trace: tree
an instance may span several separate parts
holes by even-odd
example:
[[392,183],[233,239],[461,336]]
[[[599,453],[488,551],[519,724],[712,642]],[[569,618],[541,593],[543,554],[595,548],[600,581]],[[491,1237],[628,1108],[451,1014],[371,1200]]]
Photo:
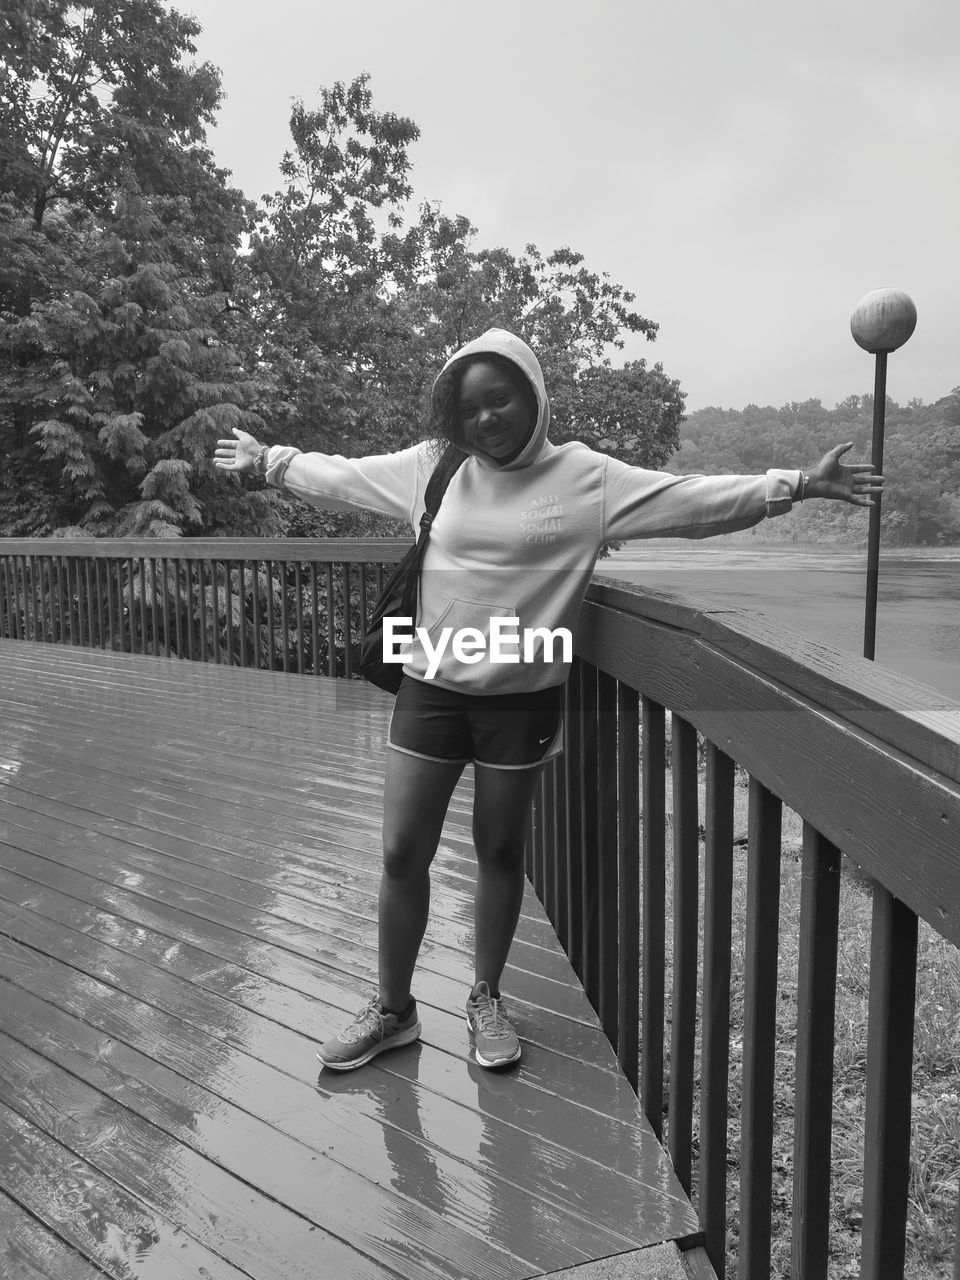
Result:
[[280,168],[287,185],[265,201],[251,239],[249,260],[258,340],[256,358],[271,368],[280,395],[274,425],[292,430],[306,446],[321,448],[351,440],[359,453],[377,445],[377,431],[367,412],[368,392],[382,381],[396,335],[385,283],[391,267],[382,231],[399,223],[402,204],[410,196],[408,148],[420,132],[410,119],[374,110],[366,74],[321,91],[320,108],[310,112],[298,100],[291,115],[293,150],[285,153]]
[[587,368],[579,379],[581,409],[576,426],[579,439],[630,463],[651,468],[662,468],[670,456],[679,446],[679,426],[682,419],[684,395],[677,381],[668,377],[659,362],[650,370],[644,361],[638,360],[617,368],[604,365]]
[[213,65],[189,66],[183,59],[195,53],[193,38],[201,30],[195,20],[165,8],[158,0],[14,0],[0,14],[0,52],[5,71],[0,83],[0,119],[4,125],[0,147],[0,188],[15,195],[21,207],[31,207],[35,223],[40,226],[50,202],[56,199],[101,213],[110,206],[123,174],[133,170],[144,193],[172,195],[195,186],[190,173],[209,164],[209,153],[202,147],[205,127],[212,122],[220,97],[220,77]]
[[[35,482],[33,499],[45,494],[41,508],[32,512],[32,528],[13,531],[45,532],[73,525],[95,534],[169,536],[246,519],[229,508],[239,495],[214,481],[209,462],[213,440],[235,423],[257,431],[262,421],[251,407],[259,390],[237,364],[220,295],[197,291],[197,281],[176,260],[183,256],[177,236],[161,228],[152,204],[131,186],[119,199],[108,226],[84,212],[50,213],[47,227],[32,237],[46,264],[57,263],[63,291],[36,298],[27,317],[4,316],[0,333],[13,358],[10,374],[2,379],[4,397],[20,424],[33,423],[7,460],[13,475],[39,471],[32,456],[38,443],[46,465]],[[269,508],[262,496],[253,500],[250,516],[269,526]]]
[[[532,243],[518,257],[505,248],[474,248],[477,231],[466,217],[449,218],[429,203],[421,204],[419,221],[407,231],[396,257],[400,263],[393,284],[413,327],[423,336],[418,356],[435,368],[467,340],[492,326],[506,327],[525,339],[538,353],[551,397],[553,438],[559,442],[576,437],[585,411],[579,379],[587,369],[611,366],[609,351],[623,349],[625,333],[642,333],[652,341],[659,327],[630,308],[635,295],[586,266],[582,255],[565,246],[545,255]],[[639,362],[631,385],[638,389],[644,362]]]
[[[532,244],[519,256],[503,248],[478,248],[477,231],[466,216],[448,216],[431,202],[421,202],[413,222],[404,222],[405,203],[411,195],[409,149],[420,133],[412,120],[375,110],[367,75],[322,91],[320,107],[311,113],[298,101],[291,118],[293,145],[280,166],[287,185],[266,201],[250,246],[259,342],[256,358],[270,366],[282,395],[269,423],[279,436],[309,448],[375,452],[409,446],[421,436],[430,382],[446,358],[469,338],[494,325],[510,328],[528,340],[539,353],[551,395],[554,439],[596,439],[606,393],[617,403],[606,410],[606,439],[623,424],[618,441],[632,459],[654,465],[674,448],[683,399],[677,384],[640,360],[626,371],[613,371],[608,352],[622,347],[625,332],[656,334],[657,325],[632,310],[633,295],[585,265],[583,256],[566,247],[545,255]],[[319,515],[290,505],[286,529],[299,533],[385,529],[383,522]],[[607,374],[581,386],[581,376],[602,370]]]
[[3,488],[7,533],[40,533],[76,525],[92,533],[170,535],[215,528],[275,529],[273,498],[243,496],[215,482],[209,459],[213,438],[235,422],[257,429],[266,386],[243,370],[236,349],[242,338],[242,309],[234,299],[246,278],[236,250],[250,209],[203,146],[204,130],[219,99],[219,80],[213,68],[185,66],[197,25],[151,0],[104,0],[84,5],[32,0],[4,13],[3,38],[8,67],[0,92],[5,120],[12,126],[0,160],[0,175],[8,193],[0,212],[0,334],[10,358],[0,373],[0,441],[4,446]]

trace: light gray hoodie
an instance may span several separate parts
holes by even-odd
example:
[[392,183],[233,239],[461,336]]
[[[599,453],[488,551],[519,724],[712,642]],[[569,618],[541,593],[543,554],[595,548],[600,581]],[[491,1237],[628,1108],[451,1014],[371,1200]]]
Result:
[[[491,329],[459,350],[443,368],[469,355],[498,354],[514,362],[532,384],[539,405],[536,427],[520,454],[504,466],[482,456],[470,456],[453,477],[432,526],[424,563],[416,625],[425,633],[412,644],[404,672],[470,693],[504,693],[548,687],[564,682],[570,664],[562,658],[560,645],[547,643],[546,632],[575,631],[582,601],[602,546],[608,541],[655,537],[704,537],[742,529],[790,510],[799,479],[798,470],[772,470],[761,476],[680,476],[634,467],[575,442],[556,447],[547,439],[550,411],[540,364],[526,343],[503,329]],[[352,459],[275,446],[268,453],[267,480],[323,509],[366,509],[407,520],[416,532],[433,463],[428,445],[419,444],[395,453]],[[491,652],[491,618],[518,618],[517,624],[494,623],[504,633],[517,632],[518,644],[500,644],[500,661]],[[531,632],[530,660],[524,660],[522,637]],[[453,643],[458,632],[466,637],[464,645]]]

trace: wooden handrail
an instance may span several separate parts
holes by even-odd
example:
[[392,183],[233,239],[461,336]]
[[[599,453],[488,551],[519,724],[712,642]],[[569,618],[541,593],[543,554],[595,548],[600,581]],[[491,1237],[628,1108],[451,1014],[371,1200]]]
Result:
[[[707,1254],[723,1280],[726,1236],[734,769],[749,775],[746,947],[742,979],[745,1023],[738,1277],[767,1280],[771,1246],[771,1161],[780,931],[780,813],[785,805],[803,818],[794,1170],[793,1275],[826,1276],[829,1243],[831,1114],[841,858],[852,858],[873,881],[874,912],[867,1055],[863,1276],[871,1280],[902,1275],[905,1237],[918,918],[960,946],[960,706],[935,691],[741,611],[604,579],[592,582],[584,605],[575,661],[565,692],[567,751],[542,772],[530,825],[526,868],[656,1133],[665,1140],[683,1186],[696,1186]],[[314,674],[352,675],[368,609],[388,567],[409,544],[382,540],[92,540],[0,539],[0,634],[16,638],[91,645]],[[665,1032],[668,921],[672,916],[669,1073]],[[673,785],[672,849],[666,815],[667,711]],[[699,1131],[696,1127],[696,1022],[700,1024]],[[705,751],[706,799],[700,813],[698,753]],[[698,1001],[697,943],[703,925],[702,990]],[[670,865],[675,893],[670,916],[665,899]],[[703,919],[698,884],[703,830]]]
[[98,538],[0,538],[0,556],[36,556],[51,555],[79,558],[153,559],[158,558],[236,560],[311,560],[345,562],[387,562],[401,559],[409,543],[402,539],[218,538],[123,539]]

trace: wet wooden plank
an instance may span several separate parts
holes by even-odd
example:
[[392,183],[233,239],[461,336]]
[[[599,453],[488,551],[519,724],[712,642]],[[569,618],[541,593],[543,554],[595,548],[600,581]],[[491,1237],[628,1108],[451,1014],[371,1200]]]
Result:
[[[380,802],[389,701],[362,684],[7,642],[0,663],[0,897],[1,1063],[16,1061],[37,1083],[36,1112],[18,1117],[90,1164],[99,1185],[139,1196],[157,1217],[189,1234],[221,1194],[231,1222],[241,1213],[235,1187],[245,1185],[252,1205],[269,1198],[265,1231],[228,1254],[198,1224],[191,1237],[233,1266],[279,1280],[264,1260],[287,1212],[350,1252],[328,1269],[351,1280],[356,1257],[385,1274],[500,1275],[516,1280],[670,1238],[698,1239],[697,1223],[532,892],[528,893],[505,985],[526,1052],[517,1072],[485,1073],[470,1059],[462,1007],[471,976],[473,863],[469,776],[455,795],[435,870],[434,913],[418,976],[423,1042],[348,1076],[316,1072],[315,1043],[352,1014],[375,981]],[[141,1182],[133,1188],[103,1154],[62,1140],[70,1121],[91,1111],[133,1129]],[[195,1205],[146,1195],[150,1141],[182,1155],[192,1179],[218,1171]],[[337,1170],[326,1196],[310,1186],[315,1161]],[[297,1275],[301,1234],[290,1240]],[[386,1244],[373,1236],[392,1221]]]
[[[45,1053],[0,1031],[0,1100],[39,1128],[55,1127],[63,1144],[194,1232],[201,1230],[217,1252],[256,1274],[271,1276],[281,1256],[285,1275],[360,1274],[382,1277],[385,1270],[413,1280],[442,1276],[462,1280],[461,1266],[497,1278],[516,1274],[516,1264],[494,1247],[459,1239],[455,1259],[447,1256],[455,1229],[344,1169],[328,1156],[293,1141],[278,1143],[268,1125],[225,1104],[205,1110],[201,1093],[173,1073],[124,1052],[121,1046],[92,1035],[85,1041],[77,1019],[65,1032],[55,1014],[44,1010],[46,1023],[35,1026],[36,1004],[26,993],[16,993],[3,1017],[17,1035],[42,1043]],[[189,1178],[191,1196],[182,1195],[183,1177]],[[56,1053],[70,1068],[60,1067],[47,1053]],[[346,1231],[352,1247],[342,1243]]]
[[[278,1257],[283,1257],[287,1276],[311,1280],[327,1266],[330,1274],[356,1275],[376,1280],[399,1274],[348,1248],[272,1200],[257,1201],[251,1189],[179,1144],[164,1141],[158,1130],[0,1031],[0,1106],[44,1133],[56,1133],[61,1144],[78,1159],[93,1167],[97,1177],[116,1183],[134,1198],[143,1201],[166,1225],[166,1230],[206,1241],[219,1254],[251,1276],[271,1276]],[[85,1216],[93,1216],[77,1195]],[[31,1080],[31,1089],[21,1087],[24,1079]]]
[[[136,1276],[145,1269],[168,1280],[195,1280],[199,1275],[214,1280],[239,1280],[245,1274],[137,1198],[7,1105],[0,1104],[0,1145],[3,1151],[2,1179],[6,1192],[0,1194],[0,1237],[3,1241],[0,1274],[13,1280],[93,1280],[104,1275]],[[112,1128],[106,1135],[108,1141],[116,1133]]]

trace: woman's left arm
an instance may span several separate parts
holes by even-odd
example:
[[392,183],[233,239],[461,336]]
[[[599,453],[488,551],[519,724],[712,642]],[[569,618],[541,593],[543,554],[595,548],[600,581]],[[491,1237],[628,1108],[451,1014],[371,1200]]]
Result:
[[853,447],[852,442],[836,446],[827,452],[816,465],[801,473],[804,478],[795,499],[820,498],[844,501],[859,506],[875,506],[873,495],[881,495],[883,487],[883,477],[876,473],[872,463],[850,464],[841,463],[840,458]]

